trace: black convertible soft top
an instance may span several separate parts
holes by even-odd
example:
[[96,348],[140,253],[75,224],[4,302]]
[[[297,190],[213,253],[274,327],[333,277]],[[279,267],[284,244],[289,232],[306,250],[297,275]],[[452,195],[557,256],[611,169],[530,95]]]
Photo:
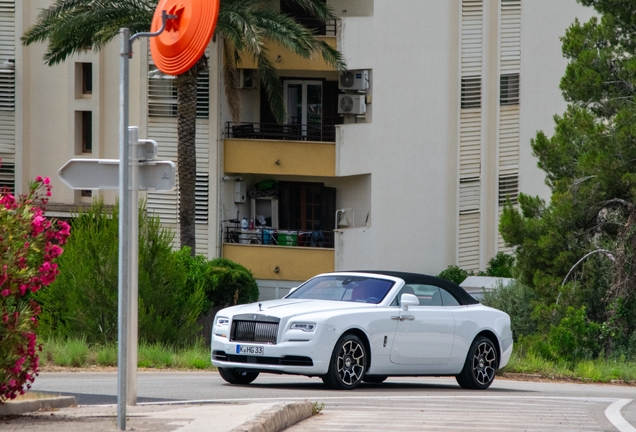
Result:
[[434,276],[422,274],[406,272],[392,271],[366,270],[357,270],[352,272],[368,273],[396,277],[404,280],[406,284],[436,285],[445,289],[462,305],[466,305],[479,304],[479,302],[469,294],[461,287],[453,282]]

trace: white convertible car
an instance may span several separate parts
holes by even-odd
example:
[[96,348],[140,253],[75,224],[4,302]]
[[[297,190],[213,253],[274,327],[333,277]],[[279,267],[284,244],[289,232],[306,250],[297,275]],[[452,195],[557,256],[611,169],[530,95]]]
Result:
[[321,274],[307,281],[282,299],[229,307],[218,312],[213,325],[211,348],[212,362],[224,380],[233,384],[250,384],[260,373],[293,374],[321,377],[326,386],[337,389],[353,389],[362,382],[382,383],[388,376],[455,376],[460,386],[469,389],[487,389],[495,378],[496,370],[506,365],[511,355],[513,342],[509,316],[505,313],[482,305],[454,283],[432,276],[399,272],[356,271]]

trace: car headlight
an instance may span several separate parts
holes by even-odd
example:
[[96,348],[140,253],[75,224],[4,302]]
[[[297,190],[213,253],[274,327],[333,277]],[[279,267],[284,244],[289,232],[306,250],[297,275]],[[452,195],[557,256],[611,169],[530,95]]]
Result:
[[290,327],[291,330],[300,330],[306,332],[314,332],[316,328],[316,323],[296,322],[296,323],[292,323]]
[[218,317],[217,316],[214,330],[214,334],[217,336],[227,338],[227,328],[229,324],[229,318],[225,317]]

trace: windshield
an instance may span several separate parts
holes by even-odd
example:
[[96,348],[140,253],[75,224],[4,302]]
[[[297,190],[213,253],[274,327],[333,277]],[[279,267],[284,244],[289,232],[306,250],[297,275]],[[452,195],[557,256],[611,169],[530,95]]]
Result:
[[287,298],[326,300],[359,302],[376,304],[382,301],[393,285],[394,281],[370,277],[338,275],[331,275],[314,278],[308,281],[286,297]]

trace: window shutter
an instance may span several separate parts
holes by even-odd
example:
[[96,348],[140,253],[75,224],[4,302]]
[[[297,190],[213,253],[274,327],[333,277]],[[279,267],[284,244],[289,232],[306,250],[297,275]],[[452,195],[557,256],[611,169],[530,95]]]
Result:
[[15,4],[13,0],[0,0],[0,159],[2,159],[0,170],[0,187],[8,187],[12,190],[14,189],[15,171],[14,167],[15,157],[15,69],[3,66],[4,62],[14,63],[15,59]]
[[518,72],[514,74],[507,74],[501,75],[500,80],[500,106],[509,105],[518,105],[520,98],[520,76]]
[[[500,219],[506,199],[509,198],[513,204],[516,204],[519,191],[519,153],[520,131],[520,76],[521,54],[521,0],[501,0],[500,54],[500,100],[498,134],[498,203],[499,207],[498,220]],[[513,248],[506,247],[500,233],[498,232],[497,251],[511,253]]]
[[521,58],[521,0],[501,0],[500,54],[501,63],[500,64],[500,70],[502,74],[511,73],[519,73]]
[[483,47],[482,43],[483,25],[483,0],[462,0],[462,36],[461,43],[462,47],[461,58],[462,62],[461,66],[462,76],[481,76],[482,70],[482,65]]
[[460,204],[459,211],[460,215],[472,213],[478,213],[480,208],[480,178],[473,178],[471,179],[463,179],[460,183]]
[[[177,92],[174,82],[175,77],[163,74],[154,64],[150,54],[150,50],[148,50],[149,71],[148,76],[148,117],[176,117],[177,113]],[[210,89],[210,81],[209,70],[199,74],[197,85],[197,118],[202,119],[208,119],[210,99],[209,93]],[[206,50],[206,56],[210,52]]]
[[461,96],[459,121],[459,221],[457,247],[458,265],[468,270],[475,270],[479,269],[480,251],[479,233],[480,229],[481,171],[481,148],[482,122],[481,95],[483,59],[483,0],[462,0],[461,33]]
[[479,269],[480,241],[479,243],[480,229],[480,213],[470,213],[468,214],[460,214],[459,219],[459,240],[458,265],[462,268],[468,270],[475,270]]
[[519,167],[519,142],[520,136],[519,128],[520,112],[518,106],[503,106],[500,108],[499,127],[499,154],[498,158],[499,170],[499,175],[518,175]]
[[0,190],[8,189],[11,193],[15,193],[15,165],[11,163],[8,163],[3,160],[0,169]]

